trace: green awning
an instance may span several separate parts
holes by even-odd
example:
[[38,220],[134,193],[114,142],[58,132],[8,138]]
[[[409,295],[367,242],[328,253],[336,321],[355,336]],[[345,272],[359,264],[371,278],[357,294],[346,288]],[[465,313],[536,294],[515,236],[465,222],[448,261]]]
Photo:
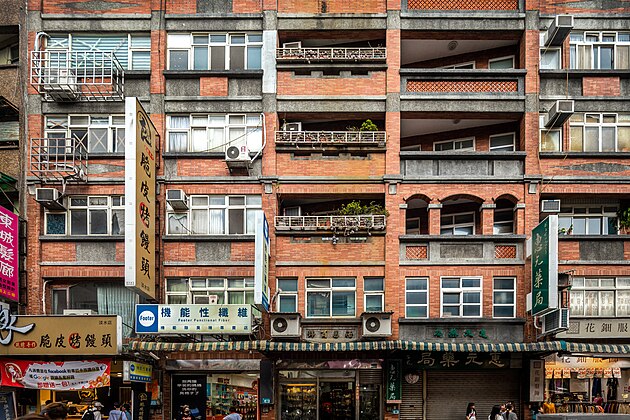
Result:
[[351,342],[326,343],[280,342],[262,340],[258,341],[216,342],[190,343],[176,343],[135,341],[129,342],[130,350],[178,352],[200,352],[233,351],[289,352],[364,351],[385,351],[389,350],[459,352],[528,352],[551,351],[566,351],[566,343],[562,341],[556,341],[529,343],[440,343],[405,341],[401,340],[393,341]]
[[594,353],[601,354],[626,354],[630,355],[630,345],[626,344],[600,344],[578,343],[567,342],[567,351],[574,352]]

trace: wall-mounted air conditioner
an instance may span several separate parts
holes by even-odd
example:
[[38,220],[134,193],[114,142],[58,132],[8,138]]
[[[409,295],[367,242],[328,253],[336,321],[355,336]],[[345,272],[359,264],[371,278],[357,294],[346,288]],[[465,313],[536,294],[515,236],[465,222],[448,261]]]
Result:
[[227,162],[234,161],[244,162],[242,161],[250,162],[250,157],[248,147],[243,145],[239,147],[233,146],[228,147],[225,153],[225,159]]
[[271,334],[272,338],[280,337],[285,338],[297,338],[301,337],[301,315],[298,313],[270,313],[271,329]]
[[558,200],[542,200],[541,203],[541,212],[546,213],[559,213],[560,211],[561,201],[557,199]]
[[54,188],[36,188],[35,195],[35,200],[39,203],[46,208],[50,210],[66,210],[61,200],[62,196],[58,190]]
[[193,298],[193,303],[196,304],[207,304],[211,305],[218,304],[218,296],[216,295],[194,295]]
[[574,26],[574,17],[571,15],[557,15],[546,32],[544,38],[544,46],[548,47],[553,46],[562,46],[566,38],[570,33]]
[[560,308],[552,311],[542,316],[542,334],[545,335],[554,334],[563,331],[568,330],[569,326],[569,308]]
[[283,43],[283,48],[288,49],[298,49],[302,48],[301,40],[296,42],[291,42]]
[[379,338],[391,336],[392,332],[392,324],[391,322],[392,312],[366,312],[361,315],[363,330],[363,338]]
[[42,86],[44,91],[54,100],[68,101],[69,100],[76,100],[79,94],[79,90],[76,81],[76,77],[70,69],[48,68],[47,78]]
[[556,128],[560,127],[573,115],[574,111],[574,100],[557,100],[545,115],[545,128]]
[[97,312],[94,311],[89,309],[64,309],[63,311],[63,315],[86,316],[84,315],[97,315]]
[[300,122],[291,122],[289,123],[285,123],[283,127],[283,131],[288,131],[297,132],[302,131],[302,123]]
[[177,189],[171,190],[166,190],[166,201],[173,209],[177,211],[184,210],[188,210],[188,198],[184,191]]

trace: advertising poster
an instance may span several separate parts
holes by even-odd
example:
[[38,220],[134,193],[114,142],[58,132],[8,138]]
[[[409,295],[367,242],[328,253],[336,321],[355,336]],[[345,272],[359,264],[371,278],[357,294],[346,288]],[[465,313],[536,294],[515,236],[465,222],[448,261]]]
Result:
[[207,377],[204,373],[203,375],[173,375],[172,380],[172,419],[178,419],[180,414],[186,406],[190,409],[190,414],[194,420],[206,419],[206,403],[207,399],[206,395]]
[[133,409],[132,418],[136,420],[149,420],[150,416],[151,393],[144,391],[145,392],[133,391],[133,400],[132,405]]
[[75,361],[55,362],[34,361],[11,359],[5,359],[0,362],[1,385],[4,386],[33,389],[70,390],[88,389],[110,386],[110,360]]

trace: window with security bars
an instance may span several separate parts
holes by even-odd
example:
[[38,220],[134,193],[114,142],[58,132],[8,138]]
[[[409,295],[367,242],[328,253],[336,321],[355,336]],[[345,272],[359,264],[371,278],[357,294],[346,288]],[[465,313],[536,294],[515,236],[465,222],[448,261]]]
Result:
[[[65,34],[63,35],[51,35],[47,40],[46,50],[53,51],[84,52],[98,51],[99,52],[112,52],[122,67],[126,70],[150,70],[150,63],[151,39],[149,34]],[[77,67],[81,68],[81,63],[77,63]]]
[[59,151],[67,145],[65,139],[70,139],[74,142],[83,144],[89,153],[124,153],[125,143],[125,119],[124,115],[50,115],[45,117],[45,134],[48,144],[56,144],[55,141],[64,143],[58,147]]
[[482,305],[481,301],[482,293],[481,277],[441,277],[441,317],[482,317]]
[[614,32],[572,32],[570,35],[570,69],[630,69],[630,32]]
[[192,277],[190,278],[174,278],[166,279],[166,304],[208,304],[212,302],[219,304],[254,304],[254,278],[216,278]]
[[570,317],[630,317],[630,277],[607,277],[603,278],[583,277],[573,277],[570,293]]
[[220,195],[191,195],[189,199],[188,211],[176,211],[167,203],[167,233],[173,235],[224,235],[255,234],[255,215],[262,211],[262,198],[258,195],[232,195],[228,196]]
[[68,210],[64,212],[45,211],[45,235],[124,235],[124,196],[71,196],[67,198]]
[[262,68],[262,33],[169,33],[167,37],[168,63],[168,70],[249,70]]
[[262,146],[262,114],[200,114],[198,115],[173,115],[167,117],[167,125],[168,151],[176,153],[187,152],[205,153],[218,152],[224,152],[229,146],[247,146],[248,150],[255,152],[260,150]]
[[608,113],[604,114],[594,113],[574,113],[570,119],[570,151],[577,152],[626,152],[630,151],[630,113]]
[[493,279],[493,318],[512,318],[516,316],[516,279],[512,277],[498,277]]

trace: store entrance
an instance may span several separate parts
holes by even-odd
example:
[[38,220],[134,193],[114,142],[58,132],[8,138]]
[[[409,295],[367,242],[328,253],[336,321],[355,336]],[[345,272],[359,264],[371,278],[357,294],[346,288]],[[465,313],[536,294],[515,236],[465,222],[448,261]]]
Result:
[[332,420],[353,420],[355,417],[355,395],[354,382],[326,382],[322,381],[320,384],[320,393],[319,404],[320,418]]

